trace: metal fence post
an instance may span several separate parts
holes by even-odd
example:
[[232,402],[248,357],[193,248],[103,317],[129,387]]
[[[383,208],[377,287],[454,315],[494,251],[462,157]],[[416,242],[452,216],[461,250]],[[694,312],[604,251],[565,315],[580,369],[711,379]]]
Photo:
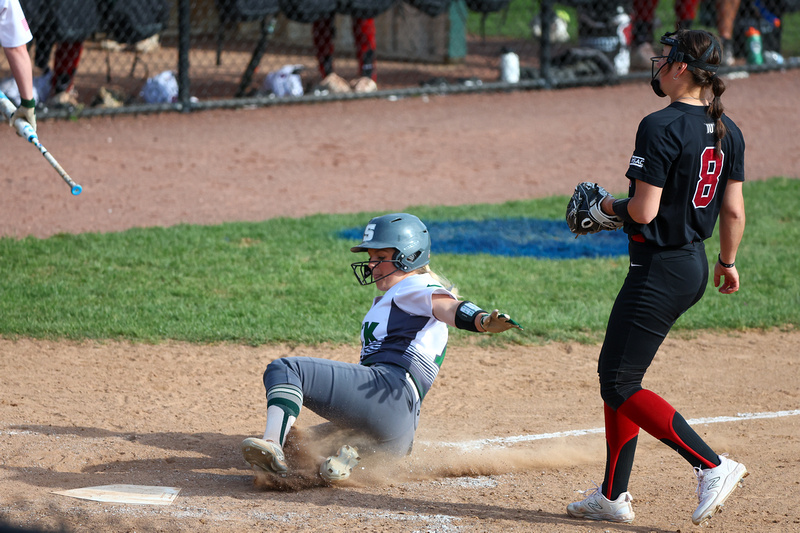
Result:
[[541,26],[540,49],[540,74],[544,83],[544,87],[549,89],[553,88],[554,84],[551,68],[552,64],[551,59],[552,54],[551,35],[551,28],[554,18],[553,0],[542,0],[540,6],[540,22]]
[[189,55],[190,49],[190,17],[191,9],[190,0],[178,0],[178,32],[179,36],[178,53],[178,100],[180,109],[184,112],[191,112],[190,89],[190,77],[189,73],[190,69]]

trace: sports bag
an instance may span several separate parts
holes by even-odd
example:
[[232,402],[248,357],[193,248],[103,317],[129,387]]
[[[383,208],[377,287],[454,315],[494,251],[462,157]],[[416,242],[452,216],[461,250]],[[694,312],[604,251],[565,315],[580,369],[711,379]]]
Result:
[[337,13],[348,15],[359,18],[374,18],[383,13],[391,8],[396,0],[338,0],[337,5]]
[[279,0],[214,0],[221,20],[224,21],[245,21],[260,20],[267,16],[276,14],[280,11]]
[[73,42],[86,40],[94,33],[98,31],[101,21],[97,5],[94,0],[21,0],[20,2],[32,33],[36,40],[42,42]]
[[451,0],[404,0],[405,2],[421,11],[427,15],[433,17],[440,15],[446,12],[451,4]]
[[337,6],[337,0],[280,0],[279,2],[282,13],[290,20],[301,23],[311,23],[317,20],[328,16],[336,12]]

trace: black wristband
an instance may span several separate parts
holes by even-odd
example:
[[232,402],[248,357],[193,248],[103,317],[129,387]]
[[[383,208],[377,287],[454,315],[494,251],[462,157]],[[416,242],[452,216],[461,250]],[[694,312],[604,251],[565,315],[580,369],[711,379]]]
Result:
[[725,268],[733,268],[735,265],[735,260],[734,262],[729,264],[722,261],[721,256],[722,255],[718,254],[718,260],[719,264]]
[[612,203],[612,207],[614,214],[620,218],[625,222],[636,223],[629,214],[628,209],[628,205],[630,201],[630,197],[625,199],[617,199]]
[[21,107],[30,108],[35,108],[36,104],[35,99],[26,100],[21,98],[21,104],[20,102]]
[[457,328],[473,332],[480,332],[475,324],[475,317],[482,313],[487,313],[470,301],[463,301],[457,307],[455,315],[455,325]]

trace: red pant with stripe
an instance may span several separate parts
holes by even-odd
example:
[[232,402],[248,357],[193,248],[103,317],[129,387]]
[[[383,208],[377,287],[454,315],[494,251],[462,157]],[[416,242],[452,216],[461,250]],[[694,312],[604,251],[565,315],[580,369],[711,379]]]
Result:
[[[376,81],[375,57],[376,39],[374,18],[365,18],[351,17],[353,33],[360,75],[369,77]],[[334,15],[319,19],[313,23],[312,28],[313,40],[320,73],[324,77],[333,72],[333,58],[335,46],[336,29]]]
[[642,380],[658,349],[675,321],[701,298],[708,282],[708,266],[703,242],[693,243],[677,249],[661,249],[631,241],[629,245],[631,267],[613,306],[598,364],[598,370],[604,407],[607,451],[607,460],[603,491],[607,498],[614,500],[627,489],[640,427],[674,449],[694,467],[709,468],[719,465],[718,456],[686,422],[670,404],[653,392],[642,388]]

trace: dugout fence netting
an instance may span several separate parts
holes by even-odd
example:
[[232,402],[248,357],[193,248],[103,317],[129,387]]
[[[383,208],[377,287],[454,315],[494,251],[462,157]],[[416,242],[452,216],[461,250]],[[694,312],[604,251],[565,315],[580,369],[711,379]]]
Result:
[[[441,93],[543,89],[649,80],[651,70],[630,63],[633,0],[340,0],[20,0],[35,38],[30,44],[40,118],[203,109]],[[720,71],[732,75],[748,75],[764,71],[797,67],[800,42],[791,42],[795,21],[800,21],[800,0],[741,0],[734,31],[735,64]],[[693,26],[714,30],[714,1],[702,0]],[[760,64],[748,57],[747,29],[758,28],[763,49]],[[0,62],[0,89],[13,99],[15,87],[6,62]],[[656,21],[655,32],[673,29],[675,23],[666,16]]]

